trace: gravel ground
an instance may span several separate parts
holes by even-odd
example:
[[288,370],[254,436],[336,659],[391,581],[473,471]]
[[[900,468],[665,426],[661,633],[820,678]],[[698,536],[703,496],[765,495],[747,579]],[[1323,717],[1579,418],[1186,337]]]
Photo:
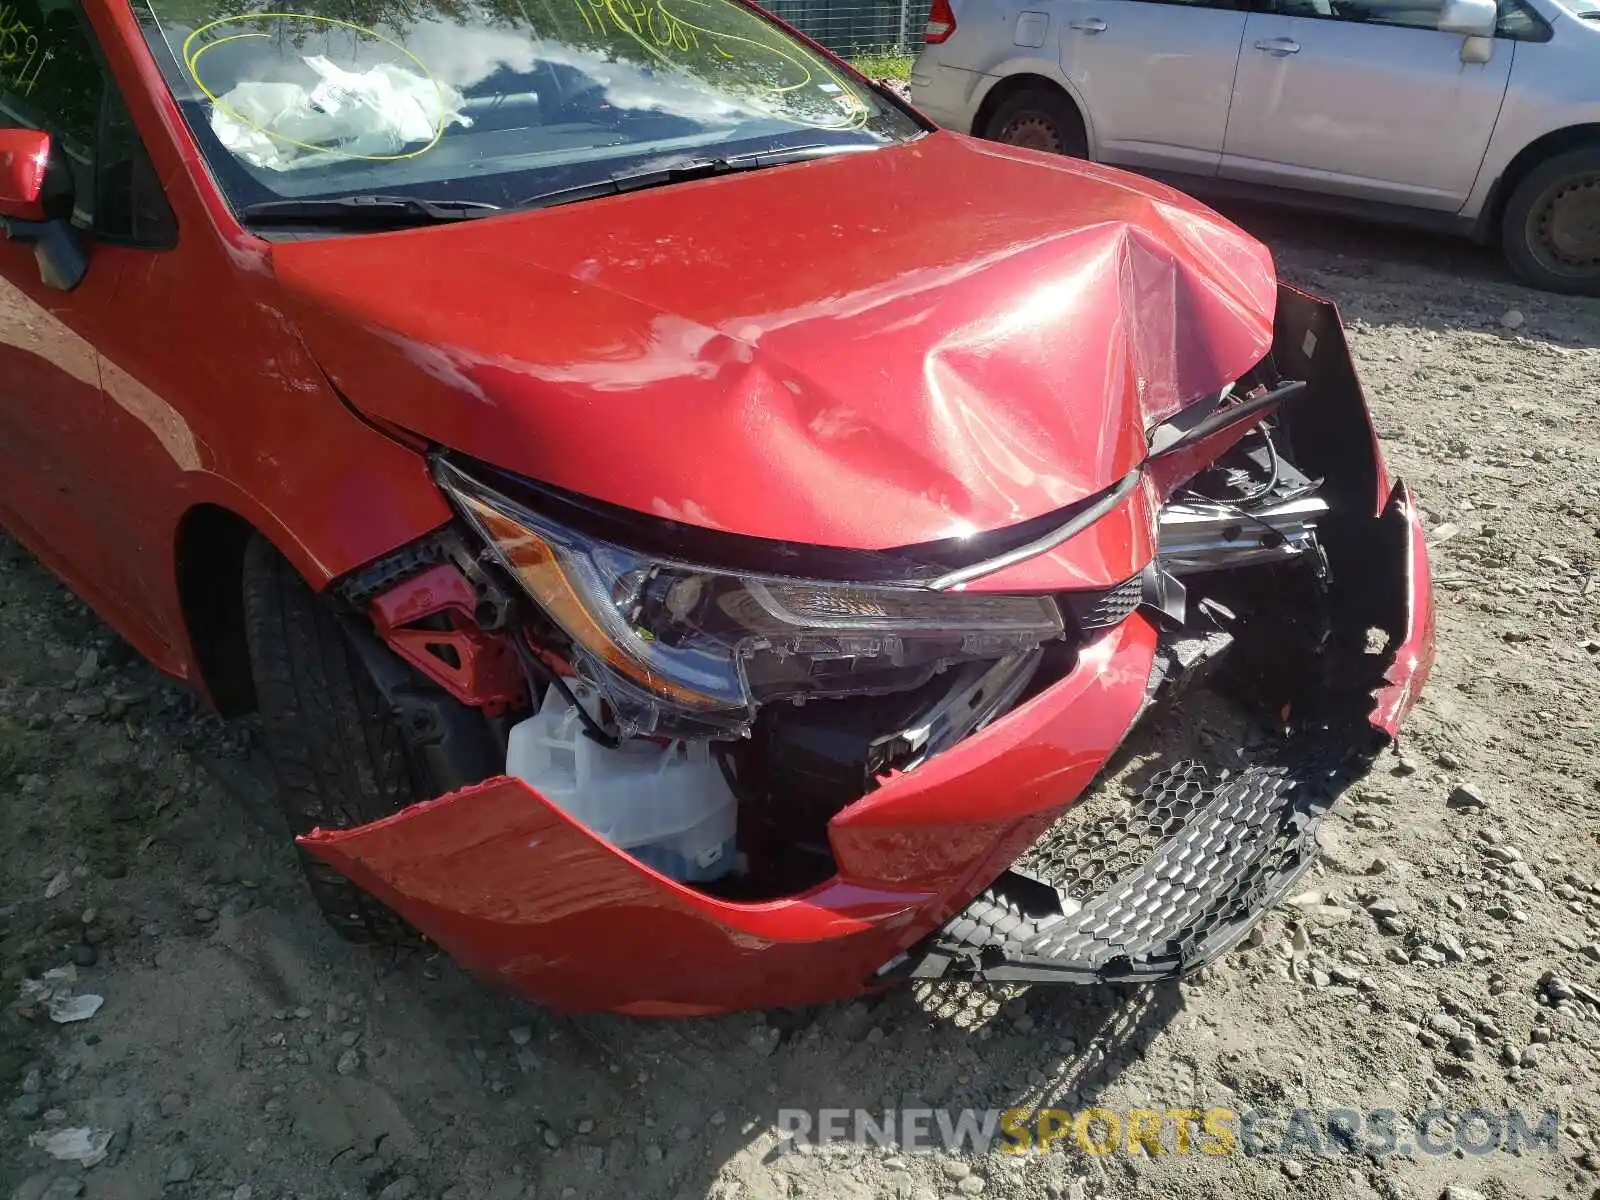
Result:
[[[122,1197],[741,1197],[1149,1196],[1486,1197],[1599,1196],[1600,957],[1595,686],[1600,658],[1600,589],[1593,550],[1600,510],[1600,304],[1532,293],[1509,282],[1491,256],[1463,245],[1306,217],[1233,212],[1276,248],[1284,276],[1340,301],[1393,467],[1413,482],[1428,513],[1440,594],[1439,668],[1399,747],[1328,819],[1322,864],[1244,947],[1191,983],[1148,991],[904,989],[863,1004],[676,1023],[551,1016],[487,992],[443,960],[350,951],[321,926],[257,776],[250,726],[224,727],[142,664],[19,548],[0,540],[0,1028],[0,1195]],[[1564,1122],[1559,1150],[1431,1157],[1130,1155],[777,1154],[778,1108],[1032,1105],[1198,1107],[1559,1108]],[[57,989],[105,998],[92,1018],[61,1026],[20,1000],[25,979],[70,964],[77,976]],[[112,1133],[105,1160],[88,1170],[55,1162],[35,1142],[79,1126]]]

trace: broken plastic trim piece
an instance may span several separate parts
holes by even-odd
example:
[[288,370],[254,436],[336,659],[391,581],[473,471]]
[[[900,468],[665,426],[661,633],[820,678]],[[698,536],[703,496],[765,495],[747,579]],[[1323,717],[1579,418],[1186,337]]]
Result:
[[1037,649],[1007,656],[992,664],[970,664],[941,701],[919,719],[917,725],[877,739],[869,747],[867,762],[868,775],[877,776],[887,769],[909,770],[978,730],[1010,708],[1035,674],[1043,653]]
[[1152,431],[1149,443],[1151,460],[1155,460],[1206,440],[1224,430],[1248,420],[1264,418],[1279,406],[1305,393],[1307,385],[1304,381],[1289,380],[1234,405],[1214,410],[1197,423],[1188,425],[1183,424],[1191,410],[1187,410]]
[[[1375,692],[1371,671],[1357,668],[1347,685],[1314,697],[1311,713],[1270,759],[1213,782],[1197,764],[1183,762],[1159,774],[1127,810],[1094,802],[1067,811],[985,892],[897,967],[911,977],[1078,983],[1144,982],[1184,976],[1229,950],[1294,883],[1315,858],[1317,825],[1348,785],[1362,775],[1408,711],[1428,675],[1433,659],[1433,603],[1420,523],[1409,491],[1401,482],[1366,533],[1364,562],[1390,568],[1376,573],[1378,600],[1372,611],[1395,645]],[[1184,648],[1181,673],[1205,664],[1213,649],[1204,644]],[[1170,661],[1152,675],[1152,688],[1172,682]],[[1366,609],[1350,615],[1364,622]]]
[[1435,658],[1435,616],[1430,567],[1417,505],[1406,483],[1396,482],[1378,521],[1383,536],[1402,563],[1402,574],[1385,598],[1385,621],[1393,639],[1392,657],[1367,718],[1372,725],[1392,737],[1413,706],[1430,674]]
[[[934,955],[912,968],[913,978],[971,974],[990,981],[1107,983],[1145,981],[1182,976],[1229,950],[1267,909],[1287,892],[1315,859],[1315,829],[1348,778],[1362,770],[1365,747],[1342,749],[1322,742],[1284,754],[1282,760],[1215,782],[1194,762],[1177,763],[1154,778],[1126,814],[1075,808],[1058,822],[1021,859],[938,936]],[[1130,839],[1146,847],[1146,858],[1129,869],[1120,868]]]
[[1142,468],[1136,468],[1098,496],[1092,504],[1078,510],[1064,523],[1042,536],[990,559],[951,571],[930,582],[927,586],[936,591],[949,590],[1051,550],[1072,538],[1118,507],[1138,485],[1142,477]]

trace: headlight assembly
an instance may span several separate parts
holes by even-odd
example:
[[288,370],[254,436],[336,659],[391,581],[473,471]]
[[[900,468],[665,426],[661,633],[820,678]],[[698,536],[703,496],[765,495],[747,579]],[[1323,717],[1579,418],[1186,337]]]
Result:
[[578,532],[509,500],[448,462],[436,463],[436,478],[510,574],[572,643],[576,666],[604,692],[626,733],[648,733],[661,728],[735,732],[747,726],[758,706],[778,699],[879,694],[915,687],[948,666],[1030,650],[1063,634],[1061,614],[1050,597],[966,594],[915,587],[808,580],[736,573],[643,554]]

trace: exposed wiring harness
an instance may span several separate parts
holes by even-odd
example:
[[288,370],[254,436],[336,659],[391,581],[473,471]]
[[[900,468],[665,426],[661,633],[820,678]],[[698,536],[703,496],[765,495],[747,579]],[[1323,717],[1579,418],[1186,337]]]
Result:
[[528,643],[524,634],[518,631],[511,639],[519,660],[530,682],[542,681],[555,689],[576,711],[584,727],[585,736],[608,749],[619,749],[620,740],[607,730],[578,700],[565,680],[536,654]]
[[713,742],[710,746],[710,751],[730,791],[739,802],[743,803],[747,799],[738,776],[737,764],[734,760],[735,745],[725,742]]
[[1205,494],[1191,485],[1187,487],[1180,493],[1181,497],[1216,505],[1258,526],[1270,535],[1271,541],[1264,540],[1263,545],[1275,547],[1283,544],[1288,540],[1279,530],[1242,507],[1265,498],[1277,487],[1280,475],[1280,461],[1270,432],[1263,424],[1255,430],[1262,438],[1268,454],[1269,471],[1266,483],[1247,495],[1225,500]]
[[1266,497],[1277,487],[1280,476],[1280,460],[1269,429],[1264,424],[1252,431],[1260,435],[1267,450],[1269,469],[1267,481],[1251,493],[1227,501],[1206,495],[1191,486],[1185,489],[1185,494],[1190,497],[1228,506],[1252,503]]

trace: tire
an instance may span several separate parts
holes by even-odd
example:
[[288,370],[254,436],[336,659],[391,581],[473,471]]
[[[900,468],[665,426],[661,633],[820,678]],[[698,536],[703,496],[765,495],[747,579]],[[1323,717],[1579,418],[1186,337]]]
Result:
[[[348,828],[387,816],[438,793],[423,763],[414,762],[400,728],[329,603],[316,595],[294,570],[263,538],[255,537],[246,551],[243,578],[246,631],[266,745],[291,833],[297,837],[316,828]],[[308,884],[328,923],[346,940],[360,944],[413,944],[418,937],[397,914],[297,846]]]
[[1072,100],[1059,90],[1042,86],[1027,86],[1001,101],[985,124],[980,136],[1008,145],[1083,158],[1088,158],[1087,138],[1083,120]]
[[1501,228],[1502,252],[1515,274],[1533,286],[1553,292],[1600,296],[1600,145],[1590,145],[1559,154],[1539,164],[1515,187],[1503,214]]

